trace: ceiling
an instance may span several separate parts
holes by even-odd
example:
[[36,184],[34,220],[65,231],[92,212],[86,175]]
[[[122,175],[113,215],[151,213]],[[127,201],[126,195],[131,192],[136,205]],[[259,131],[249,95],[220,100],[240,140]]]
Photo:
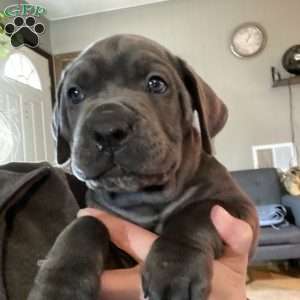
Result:
[[69,1],[59,0],[27,0],[28,3],[36,5],[38,4],[46,8],[47,12],[46,17],[50,20],[56,20],[91,14],[100,12],[104,12],[126,8],[167,1],[169,0],[73,0]]

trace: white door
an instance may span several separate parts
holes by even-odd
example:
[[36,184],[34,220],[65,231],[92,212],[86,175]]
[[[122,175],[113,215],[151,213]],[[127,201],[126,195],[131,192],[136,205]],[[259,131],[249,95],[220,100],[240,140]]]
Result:
[[51,102],[50,76],[47,59],[28,48],[24,47],[20,49],[14,49],[6,60],[0,80],[0,162],[1,164],[13,161],[32,161],[30,162],[45,161],[54,162],[54,147],[51,132],[51,117],[52,113]]

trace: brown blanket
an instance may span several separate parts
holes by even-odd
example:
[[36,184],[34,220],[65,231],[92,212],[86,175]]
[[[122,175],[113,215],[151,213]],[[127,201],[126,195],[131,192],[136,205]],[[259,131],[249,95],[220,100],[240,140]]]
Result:
[[1,266],[0,277],[0,300],[25,300],[27,297],[38,269],[38,261],[44,258],[50,249],[59,233],[74,219],[79,208],[84,206],[84,202],[85,186],[74,178],[66,174],[60,169],[52,167],[47,163],[13,163],[4,166],[0,166],[0,244],[1,248],[0,261]]

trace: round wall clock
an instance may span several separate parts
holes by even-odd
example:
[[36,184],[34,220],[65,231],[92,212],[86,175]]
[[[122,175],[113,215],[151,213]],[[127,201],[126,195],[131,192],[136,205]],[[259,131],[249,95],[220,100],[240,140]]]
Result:
[[265,46],[266,42],[266,34],[264,30],[261,26],[256,23],[245,23],[236,28],[233,34],[231,39],[231,43],[230,47],[233,54],[241,58],[254,56],[255,55],[262,51]]

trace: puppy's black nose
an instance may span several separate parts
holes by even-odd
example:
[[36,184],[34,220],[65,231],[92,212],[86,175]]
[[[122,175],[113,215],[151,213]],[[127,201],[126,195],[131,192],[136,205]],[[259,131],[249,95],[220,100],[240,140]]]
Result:
[[94,116],[94,121],[93,128],[94,126],[93,138],[97,146],[100,151],[107,150],[116,150],[125,144],[126,144],[128,138],[131,133],[132,129],[133,118],[132,113],[125,108],[119,105],[111,104],[106,104],[98,108],[93,112]]
[[94,138],[96,142],[98,149],[101,151],[107,148],[109,148],[115,150],[123,144],[127,137],[129,133],[129,127],[127,126],[117,126],[120,124],[106,124],[106,125],[94,132]]

